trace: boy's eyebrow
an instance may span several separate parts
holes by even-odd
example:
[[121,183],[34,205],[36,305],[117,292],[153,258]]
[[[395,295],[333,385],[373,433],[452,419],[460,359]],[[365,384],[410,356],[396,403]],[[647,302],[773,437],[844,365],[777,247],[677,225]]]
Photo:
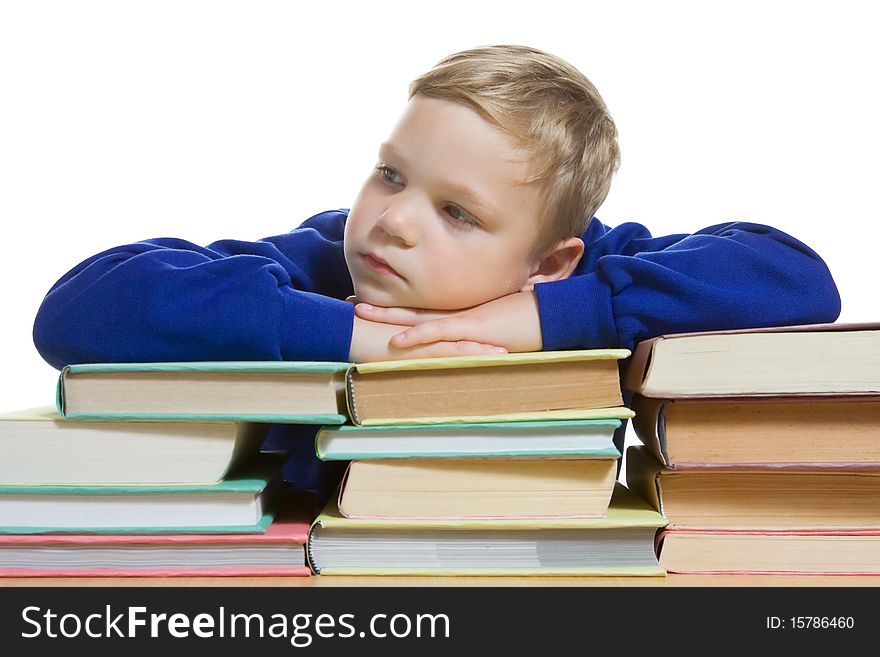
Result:
[[[466,201],[466,205],[473,209],[482,219],[491,219],[498,216],[497,211],[492,207],[486,204],[481,195],[471,188],[465,185],[443,181],[444,186],[452,193]],[[387,142],[380,144],[380,151],[385,150],[389,151],[396,159],[400,160],[403,164],[407,164],[407,161],[394,146]]]

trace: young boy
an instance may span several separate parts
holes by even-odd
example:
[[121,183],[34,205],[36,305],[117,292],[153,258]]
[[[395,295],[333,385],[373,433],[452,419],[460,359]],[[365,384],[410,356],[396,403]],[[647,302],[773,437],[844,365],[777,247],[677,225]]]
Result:
[[153,239],[104,251],[73,268],[49,291],[35,319],[34,340],[41,355],[56,368],[76,362],[224,360],[303,360],[358,361],[515,351],[632,346],[639,340],[661,333],[833,321],[839,313],[839,295],[826,265],[810,248],[778,230],[751,223],[726,223],[693,234],[653,238],[645,227],[630,222],[611,230],[592,217],[605,198],[619,159],[615,126],[597,90],[578,70],[556,57],[531,48],[498,45],[453,54],[411,84],[408,108],[379,152],[379,161],[350,209],[317,214],[290,233],[253,242],[224,240],[202,247],[176,238]]
[[[502,46],[475,49],[450,56],[411,84],[409,105],[379,152],[379,160],[350,209],[314,215],[293,232],[253,242],[225,240],[203,247],[178,239],[153,239],[104,251],[80,264],[59,280],[44,299],[34,325],[34,341],[43,358],[58,369],[69,363],[213,360],[301,360],[360,361],[517,351],[633,346],[636,341],[661,333],[833,321],[839,315],[839,295],[826,265],[811,249],[780,231],[756,224],[727,222],[695,233],[653,238],[645,227],[631,222],[611,230],[592,217],[606,196],[619,160],[615,126],[597,90],[579,71],[554,56],[526,47]],[[291,426],[268,444],[292,452],[284,475],[295,487],[328,495],[342,471],[314,459],[313,428]],[[614,436],[619,449],[623,450],[624,429]]]

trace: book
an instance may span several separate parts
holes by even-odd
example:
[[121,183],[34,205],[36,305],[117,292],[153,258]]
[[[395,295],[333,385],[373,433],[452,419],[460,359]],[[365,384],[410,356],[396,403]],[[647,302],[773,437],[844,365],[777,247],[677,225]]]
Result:
[[613,432],[622,425],[618,419],[601,420],[579,420],[548,422],[518,422],[442,425],[338,426],[322,427],[316,435],[315,446],[317,456],[324,461],[385,458],[420,458],[558,456],[609,457],[615,458],[620,455],[613,443]]
[[695,465],[782,465],[796,463],[839,465],[880,466],[880,441],[876,432],[880,422],[880,397],[822,396],[692,399],[656,399],[635,395],[630,406],[636,414],[632,422],[636,434],[655,457],[668,467],[674,468]]
[[779,395],[835,395],[880,393],[880,324],[826,324],[665,335],[644,341],[637,345],[623,379],[623,387],[648,397],[663,398]]
[[213,484],[131,485],[85,486],[65,485],[17,486],[0,486],[0,534],[71,533],[107,533],[130,534],[175,533],[263,533],[275,515],[274,503],[283,491],[281,472],[283,460],[272,455],[264,454],[246,467]]
[[72,421],[62,418],[54,407],[47,406],[0,414],[0,485],[76,484],[81,485],[128,484],[216,483],[230,471],[258,453],[268,428],[268,424],[219,422],[106,422]]
[[357,425],[436,424],[567,419],[626,418],[633,414],[622,406],[618,362],[630,355],[629,350],[593,350],[518,353],[354,364],[346,373],[346,397],[350,418]]
[[613,490],[619,453],[614,456],[599,458],[448,458],[374,459],[351,462],[340,486],[338,505],[340,513],[347,517],[417,518],[594,517],[605,515]]
[[129,421],[134,420],[178,420],[187,421],[226,420],[264,422],[292,422],[312,424],[340,424],[345,422],[343,384],[347,363],[319,362],[229,362],[132,363],[86,364],[66,366],[58,378],[57,403],[59,411],[67,418]]
[[665,468],[642,446],[631,446],[626,452],[626,480],[628,485],[668,519],[668,529],[731,530],[847,530],[876,529],[880,524],[880,468],[822,467],[802,463],[791,467],[741,468],[737,467],[717,467]]
[[658,537],[659,562],[668,572],[695,574],[753,574],[880,575],[880,526],[868,531],[765,531],[755,532],[737,531],[679,530],[661,531]]
[[120,534],[104,535],[86,534],[0,535],[0,577],[93,577],[97,576],[120,577],[233,576],[286,576],[311,574],[305,556],[305,544],[310,524],[315,515],[305,499],[293,503],[289,500],[263,534]]
[[307,555],[313,571],[321,575],[577,575],[663,576],[665,572],[658,565],[654,550],[654,539],[657,529],[665,525],[665,518],[617,483],[606,517],[599,518],[564,519],[444,520],[421,521],[377,519],[348,519],[340,514],[335,503],[329,504],[312,524],[307,545]]
[[344,423],[349,419],[356,425],[431,424],[632,417],[632,412],[622,406],[618,362],[631,354],[628,350],[584,350],[420,359],[369,363],[269,362],[112,363],[71,365],[63,369],[58,379],[57,404],[62,416],[83,420],[213,420],[298,423],[330,425]]

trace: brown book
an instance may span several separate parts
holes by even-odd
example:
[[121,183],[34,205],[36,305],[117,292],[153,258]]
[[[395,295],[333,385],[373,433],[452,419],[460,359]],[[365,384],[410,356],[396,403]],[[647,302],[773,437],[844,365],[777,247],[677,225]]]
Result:
[[664,465],[674,468],[695,465],[779,465],[795,463],[880,465],[880,396],[863,397],[847,396],[812,396],[696,399],[656,399],[635,395],[630,406],[636,413],[633,423],[634,430],[643,443]]
[[663,398],[780,395],[862,395],[880,392],[880,324],[826,324],[665,335],[641,342],[637,345],[623,380],[624,387],[648,397]]
[[347,404],[351,419],[356,424],[440,423],[470,421],[475,422],[546,419],[551,417],[575,419],[628,417],[632,414],[623,407],[618,362],[630,354],[628,350],[581,350],[413,360],[358,364],[350,368],[346,376]]
[[798,466],[770,468],[664,468],[645,447],[633,445],[626,452],[626,477],[628,486],[649,502],[669,520],[668,529],[723,530],[880,530],[880,468]]
[[658,537],[659,563],[669,573],[704,574],[800,574],[880,575],[880,527],[867,531],[763,531],[757,532],[739,531],[679,530],[661,531]]
[[339,510],[344,516],[366,518],[447,518],[456,519],[546,517],[599,517],[606,513],[616,478],[616,458],[413,458],[409,459],[374,459],[351,462],[340,489]]

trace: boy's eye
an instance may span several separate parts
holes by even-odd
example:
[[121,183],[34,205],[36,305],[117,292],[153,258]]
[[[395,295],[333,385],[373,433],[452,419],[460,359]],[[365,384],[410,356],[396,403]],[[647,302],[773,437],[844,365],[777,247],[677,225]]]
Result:
[[462,224],[462,225],[475,227],[479,225],[477,221],[469,214],[456,206],[447,206],[446,210],[450,217],[454,219],[456,223]]
[[[454,205],[449,205],[444,208],[447,214],[452,220],[454,224],[463,227],[477,227],[481,224],[469,213]],[[399,185],[405,185],[405,182],[400,174],[389,166],[382,164],[378,164],[375,169],[380,179],[388,184]]]
[[389,167],[384,165],[378,165],[376,169],[380,177],[385,181],[394,184],[403,184],[403,180],[398,173]]

